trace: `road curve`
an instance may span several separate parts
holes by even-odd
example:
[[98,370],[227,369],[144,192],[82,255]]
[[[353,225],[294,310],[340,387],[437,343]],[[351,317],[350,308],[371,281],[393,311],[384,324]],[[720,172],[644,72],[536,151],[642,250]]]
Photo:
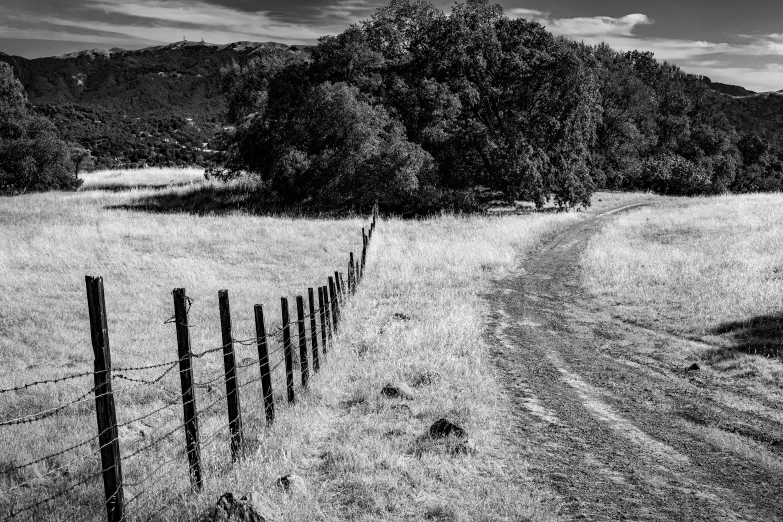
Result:
[[763,521],[783,520],[783,473],[738,450],[731,451],[715,441],[723,435],[763,441],[779,458],[782,454],[783,426],[778,415],[733,408],[742,399],[686,372],[681,345],[695,342],[618,321],[582,287],[579,260],[589,240],[615,213],[629,210],[638,205],[626,205],[592,216],[555,236],[524,261],[521,273],[499,282],[491,298],[493,309],[491,335],[492,354],[512,404],[512,441],[520,455],[526,455],[530,473],[559,495],[562,518],[575,520],[714,521],[756,520]]

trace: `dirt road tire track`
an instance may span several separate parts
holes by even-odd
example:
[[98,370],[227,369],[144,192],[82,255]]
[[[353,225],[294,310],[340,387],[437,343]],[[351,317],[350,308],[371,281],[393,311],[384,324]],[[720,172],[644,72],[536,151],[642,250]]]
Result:
[[638,205],[629,205],[598,214],[569,228],[545,244],[523,263],[523,273],[498,283],[493,298],[493,356],[513,403],[514,440],[520,454],[528,457],[530,473],[555,490],[560,499],[563,518],[579,520],[720,521],[749,520],[768,521],[783,520],[783,474],[715,443],[708,433],[752,434],[757,440],[780,441],[783,431],[778,415],[758,415],[735,409],[717,397],[729,395],[683,370],[688,362],[677,347],[692,341],[618,321],[582,288],[579,260],[589,240],[617,212],[630,210]]

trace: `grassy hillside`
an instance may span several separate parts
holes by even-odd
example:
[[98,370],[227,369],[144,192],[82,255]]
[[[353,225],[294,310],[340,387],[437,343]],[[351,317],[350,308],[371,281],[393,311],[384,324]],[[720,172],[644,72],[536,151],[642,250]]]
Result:
[[[225,490],[245,493],[256,490],[285,512],[282,520],[413,520],[556,520],[557,505],[549,492],[532,487],[521,459],[508,453],[503,442],[507,400],[494,376],[484,333],[487,304],[482,298],[492,280],[513,269],[518,259],[545,236],[579,218],[579,213],[483,217],[444,216],[423,221],[386,220],[380,223],[370,252],[366,280],[344,313],[344,322],[323,369],[293,408],[280,407],[275,427],[266,430],[256,384],[241,391],[251,451],[246,463],[231,469],[221,388],[221,357],[215,353],[195,360],[195,380],[217,384],[197,388],[199,410],[217,403],[200,417],[207,480],[204,494],[190,496],[184,455],[178,377],[174,371],[152,385],[118,379],[115,384],[120,424],[142,417],[120,429],[122,455],[129,455],[174,430],[174,434],[123,463],[132,520],[144,520],[160,510],[159,520],[186,520],[208,508]],[[194,352],[221,345],[216,290],[229,288],[236,339],[253,338],[252,305],[262,302],[270,330],[280,322],[280,296],[298,295],[344,264],[347,250],[359,251],[361,218],[311,220],[245,215],[152,214],[118,209],[159,191],[132,190],[123,192],[86,191],[73,194],[53,193],[0,199],[0,276],[4,289],[0,319],[0,388],[91,370],[92,361],[83,275],[104,276],[114,366],[149,365],[176,358],[174,326],[165,322],[172,314],[171,288],[184,286],[194,301],[190,311]],[[100,478],[90,478],[99,464],[94,443],[9,474],[2,472],[95,436],[94,410],[90,398],[56,416],[34,424],[0,428],[0,512],[61,492],[67,500],[26,513],[20,520],[98,520],[102,518]],[[89,390],[91,377],[0,396],[0,422],[65,403]],[[430,441],[425,435],[430,424],[442,416],[459,422],[468,430],[478,453],[452,457],[449,445]],[[276,477],[293,472],[304,478],[308,493],[288,496],[275,486]],[[379,390],[389,381],[404,381],[415,390],[411,402],[382,398]],[[240,361],[254,357],[255,346],[237,345]],[[157,378],[163,368],[127,374],[146,380]],[[257,374],[252,365],[239,371],[243,385]],[[281,391],[279,369],[272,384]],[[88,479],[85,485],[70,491],[73,484]]]
[[299,48],[271,43],[240,42],[222,46],[193,42],[179,42],[174,44],[133,51],[119,49],[86,51],[59,57],[28,59],[0,53],[0,60],[11,64],[37,111],[51,119],[57,126],[64,139],[76,142],[93,151],[99,167],[166,166],[202,164],[208,159],[212,136],[220,127],[226,102],[221,92],[220,69],[233,63],[244,63],[260,50],[268,47],[289,49],[293,52],[300,52]]
[[718,375],[754,389],[762,396],[779,395],[783,384],[783,367],[780,363],[783,319],[780,297],[783,287],[781,259],[783,255],[778,237],[783,221],[780,195],[748,195],[670,202],[620,217],[592,241],[583,262],[588,286],[622,317],[656,328],[708,341],[716,348],[699,355]]

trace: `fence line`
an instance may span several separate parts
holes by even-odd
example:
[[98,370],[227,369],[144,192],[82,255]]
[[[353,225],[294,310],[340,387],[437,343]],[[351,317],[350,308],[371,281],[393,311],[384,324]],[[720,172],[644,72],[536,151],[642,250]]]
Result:
[[[100,471],[92,472],[59,491],[20,508],[13,504],[1,515],[3,520],[15,520],[29,512],[33,517],[37,509],[101,476],[104,484],[102,505],[93,515],[105,511],[108,522],[120,522],[141,516],[138,499],[146,494],[153,495],[152,486],[161,480],[159,471],[187,455],[187,471],[193,491],[202,491],[204,483],[201,449],[214,441],[226,430],[232,462],[242,461],[247,430],[242,417],[241,390],[260,381],[263,412],[267,427],[274,423],[276,412],[275,398],[291,403],[295,401],[294,367],[298,366],[301,377],[300,389],[307,390],[312,378],[325,368],[328,350],[338,330],[345,304],[355,293],[364,276],[367,252],[376,224],[378,208],[374,205],[368,230],[362,227],[362,256],[348,255],[347,284],[342,271],[336,270],[324,279],[326,284],[308,288],[306,305],[302,295],[296,296],[295,341],[292,336],[287,297],[281,297],[281,325],[270,331],[266,331],[262,304],[254,305],[256,337],[239,340],[233,337],[228,290],[219,290],[219,305],[222,345],[193,353],[191,347],[188,315],[194,301],[187,296],[184,288],[173,289],[174,314],[163,323],[175,325],[177,337],[177,359],[142,366],[112,367],[102,278],[86,276],[86,280],[92,342],[95,359],[95,370],[23,384],[0,390],[0,395],[21,392],[38,386],[53,385],[80,378],[93,377],[95,385],[73,400],[45,410],[0,421],[0,428],[35,423],[54,416],[71,407],[94,399],[98,431],[97,435],[51,454],[8,468],[0,469],[0,477],[7,476],[10,482],[22,470],[89,446],[92,450],[48,471],[4,489],[0,486],[0,498],[24,489],[27,494],[34,485],[77,463],[93,461],[100,455]],[[130,390],[157,385],[174,372],[179,374],[180,392],[173,395],[161,385],[165,397],[163,405],[118,423],[115,397]],[[130,426],[173,408],[182,403],[183,422],[153,435],[151,440],[123,455],[120,447],[119,428]],[[184,444],[160,464],[134,482],[123,479],[123,464],[137,456],[153,450],[164,442],[173,443],[177,433],[184,433]],[[193,379],[194,360],[223,351],[223,372],[203,382]],[[202,441],[199,428],[199,415],[215,410],[221,403],[225,404],[228,420]],[[256,345],[258,356],[237,364],[235,346],[250,347]],[[241,378],[243,370],[257,366],[260,372],[245,382]],[[206,390],[206,406],[198,407],[197,390]],[[135,372],[163,369],[160,375],[149,377]],[[129,386],[112,389],[114,379],[130,382]],[[125,499],[125,488],[140,488],[130,499]],[[213,393],[221,382],[225,383],[225,393]],[[254,393],[248,397],[253,405],[259,405]],[[135,515],[127,510],[135,506]],[[282,367],[283,375],[276,371]]]

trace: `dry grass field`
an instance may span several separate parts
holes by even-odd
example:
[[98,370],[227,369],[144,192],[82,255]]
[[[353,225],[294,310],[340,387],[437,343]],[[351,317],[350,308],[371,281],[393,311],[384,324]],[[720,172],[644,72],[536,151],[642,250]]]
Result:
[[83,173],[79,176],[84,182],[80,190],[115,190],[135,188],[165,187],[175,185],[184,185],[204,180],[204,169],[198,168],[148,168],[146,169],[131,169],[105,170]]
[[[257,492],[282,510],[282,520],[556,520],[554,497],[528,483],[523,456],[509,454],[503,445],[505,396],[495,379],[483,331],[488,307],[482,297],[492,280],[514,268],[521,255],[552,233],[580,218],[579,213],[489,217],[448,216],[419,221],[387,220],[380,222],[369,254],[367,277],[344,313],[344,321],[323,369],[292,408],[281,408],[273,428],[264,427],[257,383],[242,389],[243,412],[250,450],[245,463],[231,468],[220,379],[221,357],[214,353],[195,361],[195,380],[205,384],[197,390],[207,480],[204,494],[190,495],[180,416],[176,371],[152,385],[115,379],[116,399],[123,456],[141,451],[123,463],[130,520],[190,520],[207,510],[224,491]],[[0,199],[0,280],[5,291],[0,298],[0,388],[92,370],[84,275],[103,275],[114,367],[150,365],[177,359],[174,325],[164,323],[173,313],[171,289],[184,286],[194,301],[190,312],[193,352],[221,345],[216,291],[229,289],[236,339],[253,338],[252,305],[263,303],[269,329],[279,324],[281,296],[300,295],[346,263],[348,250],[360,251],[362,219],[299,219],[251,216],[236,212],[218,215],[136,212],[121,207],[160,194],[152,189],[120,192],[55,193]],[[14,472],[7,471],[96,436],[94,405],[90,398],[39,423],[3,427],[2,422],[69,402],[91,389],[91,376],[0,395],[0,513],[19,509],[41,498],[63,494],[51,503],[17,515],[18,520],[102,520],[100,477],[71,488],[100,469],[95,442]],[[478,451],[475,455],[452,456],[449,446],[426,438],[427,427],[442,416],[466,427]],[[381,398],[379,391],[389,381],[404,381],[415,389],[414,401]],[[276,477],[294,472],[308,483],[305,494],[286,494],[275,486]],[[254,357],[255,347],[237,345],[239,361]],[[240,371],[240,381],[247,382],[258,373],[252,365]],[[153,381],[166,367],[132,374]],[[179,187],[165,191],[198,190]]]
[[586,281],[590,289],[602,298],[624,319],[682,336],[704,340],[715,348],[697,354],[711,377],[776,401],[783,399],[783,366],[780,359],[783,336],[783,243],[779,240],[783,226],[783,198],[779,195],[747,195],[696,199],[671,200],[617,218],[592,240],[583,260]]

